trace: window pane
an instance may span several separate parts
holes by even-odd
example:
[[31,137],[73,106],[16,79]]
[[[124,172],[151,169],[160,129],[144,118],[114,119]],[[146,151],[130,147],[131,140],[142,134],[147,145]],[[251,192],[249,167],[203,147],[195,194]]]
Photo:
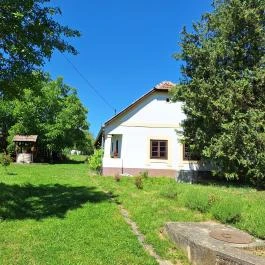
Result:
[[164,151],[165,152],[166,151],[166,147],[160,147],[160,151]]
[[152,152],[152,157],[157,157],[158,156],[158,152]]
[[160,141],[160,147],[165,147],[167,143],[164,141]]
[[158,147],[158,141],[151,141],[153,147]]
[[162,151],[164,152],[160,152],[160,157],[166,157],[166,152]]
[[191,153],[189,145],[185,144],[183,146],[183,159],[186,160],[200,160],[200,155],[192,152]]

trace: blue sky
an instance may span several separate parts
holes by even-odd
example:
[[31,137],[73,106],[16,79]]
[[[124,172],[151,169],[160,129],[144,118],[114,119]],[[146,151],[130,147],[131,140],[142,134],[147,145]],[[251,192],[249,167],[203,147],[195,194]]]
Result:
[[[63,13],[57,20],[63,24],[79,30],[82,34],[81,38],[69,40],[76,47],[79,52],[78,56],[66,55],[82,74],[118,112],[130,104],[149,90],[158,83],[164,80],[178,82],[180,78],[180,63],[173,58],[173,54],[179,50],[180,33],[184,25],[190,30],[193,22],[198,21],[202,14],[211,10],[211,0],[110,0],[51,0],[51,4],[60,7]],[[60,53],[55,52],[52,58],[45,66],[45,70],[49,72],[53,78],[60,76],[64,77],[65,83],[77,89],[79,96],[83,103],[88,109],[88,120],[90,124],[90,131],[96,136],[101,125],[108,119],[114,115],[114,110],[104,103],[80,76]]]

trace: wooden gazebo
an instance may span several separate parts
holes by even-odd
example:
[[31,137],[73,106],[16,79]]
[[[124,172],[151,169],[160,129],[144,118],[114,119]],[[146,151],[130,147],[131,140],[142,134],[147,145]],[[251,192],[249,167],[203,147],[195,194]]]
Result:
[[19,163],[32,163],[36,154],[37,148],[37,141],[38,135],[17,135],[13,137],[13,142],[15,142],[16,146],[16,162]]

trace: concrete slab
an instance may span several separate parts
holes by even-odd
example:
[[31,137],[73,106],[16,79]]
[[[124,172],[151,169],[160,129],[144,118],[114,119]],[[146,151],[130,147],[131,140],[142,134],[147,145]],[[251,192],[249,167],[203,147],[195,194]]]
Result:
[[[203,222],[199,223],[189,222],[174,222],[165,224],[166,230],[170,238],[182,249],[186,252],[190,262],[194,265],[265,265],[265,258],[251,254],[249,251],[245,251],[244,249],[252,249],[265,247],[265,242],[256,238],[252,238],[252,242],[247,244],[238,244],[222,241],[214,238],[210,236],[210,233],[217,230],[221,230],[229,234],[239,234],[243,231],[238,230],[238,229],[213,222]],[[245,236],[245,234],[241,236]]]

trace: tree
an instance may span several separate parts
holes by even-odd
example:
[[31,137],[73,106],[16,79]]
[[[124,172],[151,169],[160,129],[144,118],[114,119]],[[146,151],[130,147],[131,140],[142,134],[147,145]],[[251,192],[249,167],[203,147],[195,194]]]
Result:
[[12,114],[15,121],[9,129],[9,151],[14,148],[12,141],[14,135],[19,134],[27,134],[25,135],[35,134],[39,136],[39,140],[38,145],[50,151],[50,154],[55,153],[60,153],[64,148],[71,147],[78,141],[85,141],[86,137],[85,131],[88,130],[88,124],[86,120],[87,111],[78,98],[76,90],[64,84],[62,78],[59,78],[53,81],[48,79],[44,82],[40,80],[41,84],[36,84],[36,86],[42,88],[37,92],[30,89],[24,89],[20,99],[13,100],[13,110]]
[[34,86],[35,77],[32,75],[33,71],[41,73],[40,70],[46,59],[50,59],[55,48],[61,52],[69,52],[73,54],[77,53],[76,49],[65,40],[65,38],[80,36],[79,31],[71,29],[67,26],[63,26],[54,20],[54,15],[61,15],[61,10],[56,7],[48,7],[47,4],[51,0],[1,0],[0,5],[0,95],[7,97],[11,97],[18,96],[22,88]]
[[3,150],[6,154],[7,148],[7,141],[8,131],[10,128],[14,123],[15,122],[13,114],[13,107],[14,102],[10,100],[4,100],[6,101],[0,99],[0,154]]
[[94,139],[92,135],[89,131],[85,130],[84,133],[85,137],[78,138],[73,147],[73,149],[81,150],[82,154],[89,155],[93,154],[94,150],[94,145],[93,147]]
[[213,11],[204,15],[200,22],[193,24],[193,33],[188,33],[186,29],[183,30],[181,43],[182,51],[175,57],[185,62],[182,68],[183,78],[173,94],[173,99],[185,101],[183,109],[188,119],[183,121],[184,135],[184,141],[188,143],[194,151],[200,152],[203,158],[212,162],[215,166],[215,173],[222,174],[229,179],[250,180],[260,185],[265,184],[265,87],[265,0],[218,0],[213,2]]

